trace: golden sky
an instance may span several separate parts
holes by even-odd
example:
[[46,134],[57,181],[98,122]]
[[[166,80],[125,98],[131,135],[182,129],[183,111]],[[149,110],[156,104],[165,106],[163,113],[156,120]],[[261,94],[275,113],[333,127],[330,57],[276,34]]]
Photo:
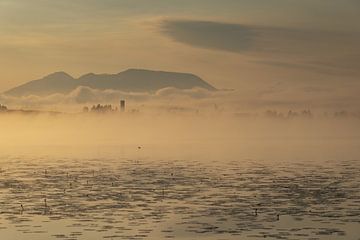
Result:
[[353,89],[359,87],[358,81],[360,74],[360,2],[356,0],[221,0],[75,0],[54,1],[50,0],[0,0],[0,67],[0,92],[30,80],[38,79],[52,72],[63,71],[77,77],[89,72],[102,73],[116,73],[129,68],[142,68],[172,71],[191,72],[200,76],[218,88],[257,89],[264,91],[273,91],[296,87],[331,88],[336,89],[347,86]]

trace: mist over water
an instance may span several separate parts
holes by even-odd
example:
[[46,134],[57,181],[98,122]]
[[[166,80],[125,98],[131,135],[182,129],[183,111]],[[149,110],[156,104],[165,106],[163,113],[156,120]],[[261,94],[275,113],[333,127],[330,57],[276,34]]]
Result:
[[178,239],[183,240],[246,240],[269,239],[300,240],[360,240],[360,44],[360,0],[221,0],[62,0],[0,0],[0,191],[0,240],[146,240]]
[[82,114],[61,114],[57,115],[41,114],[28,115],[18,114],[4,114],[0,115],[2,126],[0,144],[3,149],[15,149],[19,152],[28,147],[45,148],[41,151],[59,148],[71,148],[71,154],[82,149],[89,148],[100,152],[109,148],[120,149],[125,149],[131,146],[146,146],[147,151],[157,151],[161,154],[173,155],[191,153],[203,158],[212,157],[233,158],[240,156],[248,157],[273,158],[285,157],[302,159],[313,158],[336,158],[338,154],[347,158],[357,158],[357,149],[360,139],[360,127],[356,118],[344,118],[340,119],[320,117],[309,118],[278,119],[261,116],[251,116],[238,117],[228,114],[176,114],[160,112],[154,112],[150,114],[123,114],[119,113],[99,114],[94,113]]
[[358,118],[335,119],[322,117],[283,119],[252,115],[239,117],[229,114],[212,113],[206,114],[153,112],[147,114],[114,112],[106,114],[89,113],[69,114],[1,114],[0,119],[2,126],[0,142],[0,184],[1,198],[0,231],[9,239],[102,239],[238,239],[240,235],[245,239],[267,238],[272,239],[308,239],[311,235],[317,239],[355,239],[360,214],[357,207],[359,188],[359,156],[360,142]]

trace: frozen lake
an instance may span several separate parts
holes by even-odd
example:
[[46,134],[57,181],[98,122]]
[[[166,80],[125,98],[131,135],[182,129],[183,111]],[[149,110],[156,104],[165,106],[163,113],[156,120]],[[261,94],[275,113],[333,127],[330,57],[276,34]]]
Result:
[[[336,156],[313,154],[299,158],[300,151],[281,155],[277,160],[273,155],[269,161],[263,156],[248,158],[239,154],[230,154],[231,148],[227,157],[221,158],[221,152],[205,155],[189,147],[181,153],[175,154],[170,146],[143,146],[139,150],[137,146],[127,145],[113,151],[110,147],[106,150],[83,149],[87,154],[76,154],[70,149],[59,151],[36,152],[33,147],[29,152],[19,150],[16,155],[14,149],[2,152],[0,156],[0,237],[9,240],[38,239],[229,239],[359,239],[360,205],[360,162],[353,158],[341,159]],[[294,159],[285,159],[293,154]],[[311,156],[318,158],[312,162]],[[161,154],[161,148],[167,149]]]

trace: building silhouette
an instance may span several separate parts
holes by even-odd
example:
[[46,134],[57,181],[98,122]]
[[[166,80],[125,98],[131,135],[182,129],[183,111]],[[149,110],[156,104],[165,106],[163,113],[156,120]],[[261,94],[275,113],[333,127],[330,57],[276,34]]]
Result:
[[126,107],[126,103],[125,100],[121,100],[120,103],[120,110],[121,112],[125,112]]

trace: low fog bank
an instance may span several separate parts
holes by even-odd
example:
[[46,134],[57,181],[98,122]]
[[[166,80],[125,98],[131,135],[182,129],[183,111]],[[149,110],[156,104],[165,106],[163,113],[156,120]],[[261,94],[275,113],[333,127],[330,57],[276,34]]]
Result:
[[303,118],[275,118],[264,115],[258,116],[239,116],[220,114],[197,115],[187,114],[134,114],[124,113],[96,114],[92,113],[51,115],[47,114],[16,114],[0,114],[1,130],[0,146],[2,154],[9,153],[9,154],[20,153],[26,149],[35,153],[36,148],[39,154],[46,154],[51,148],[60,151],[63,147],[68,154],[73,155],[82,149],[91,156],[108,150],[115,154],[130,148],[133,154],[143,151],[148,156],[196,158],[210,159],[217,158],[231,159],[258,158],[268,158],[325,159],[343,158],[352,159],[360,157],[360,120],[356,118],[327,118],[323,117]]
[[[0,149],[2,154],[7,153],[11,155],[27,152],[36,156],[46,154],[66,154],[70,157],[78,156],[80,153],[90,157],[106,155],[123,156],[127,152],[131,158],[139,156],[170,159],[221,159],[235,160],[248,158],[275,159],[305,159],[310,161],[316,159],[360,159],[360,114],[357,97],[353,94],[346,95],[357,90],[340,89],[336,92],[324,89],[314,88],[301,90],[278,85],[265,91],[250,90],[252,89],[211,91],[200,89],[183,90],[167,88],[151,93],[128,93],[111,90],[97,90],[81,86],[69,94],[57,94],[46,97],[31,96],[18,98],[0,95],[0,104],[5,104],[7,108],[0,109],[1,136]],[[124,112],[120,111],[120,99],[126,100],[126,108]]]
[[245,88],[234,90],[228,90],[210,91],[200,88],[186,89],[166,88],[153,92],[124,92],[116,90],[99,90],[86,87],[79,87],[68,94],[55,94],[47,96],[37,96],[33,95],[21,97],[0,94],[0,104],[4,105],[11,109],[36,110],[66,112],[81,112],[84,106],[90,107],[98,104],[118,106],[121,99],[126,99],[129,111],[133,110],[143,112],[169,111],[176,110],[191,111],[200,113],[218,111],[235,114],[244,112],[254,114],[262,113],[269,110],[274,110],[285,112],[290,110],[295,111],[310,110],[319,114],[333,114],[337,112],[356,112],[360,117],[360,98],[358,92],[359,86],[348,85],[344,86],[328,87],[315,85],[311,86],[298,85],[294,86],[282,83],[266,83],[250,88]]

